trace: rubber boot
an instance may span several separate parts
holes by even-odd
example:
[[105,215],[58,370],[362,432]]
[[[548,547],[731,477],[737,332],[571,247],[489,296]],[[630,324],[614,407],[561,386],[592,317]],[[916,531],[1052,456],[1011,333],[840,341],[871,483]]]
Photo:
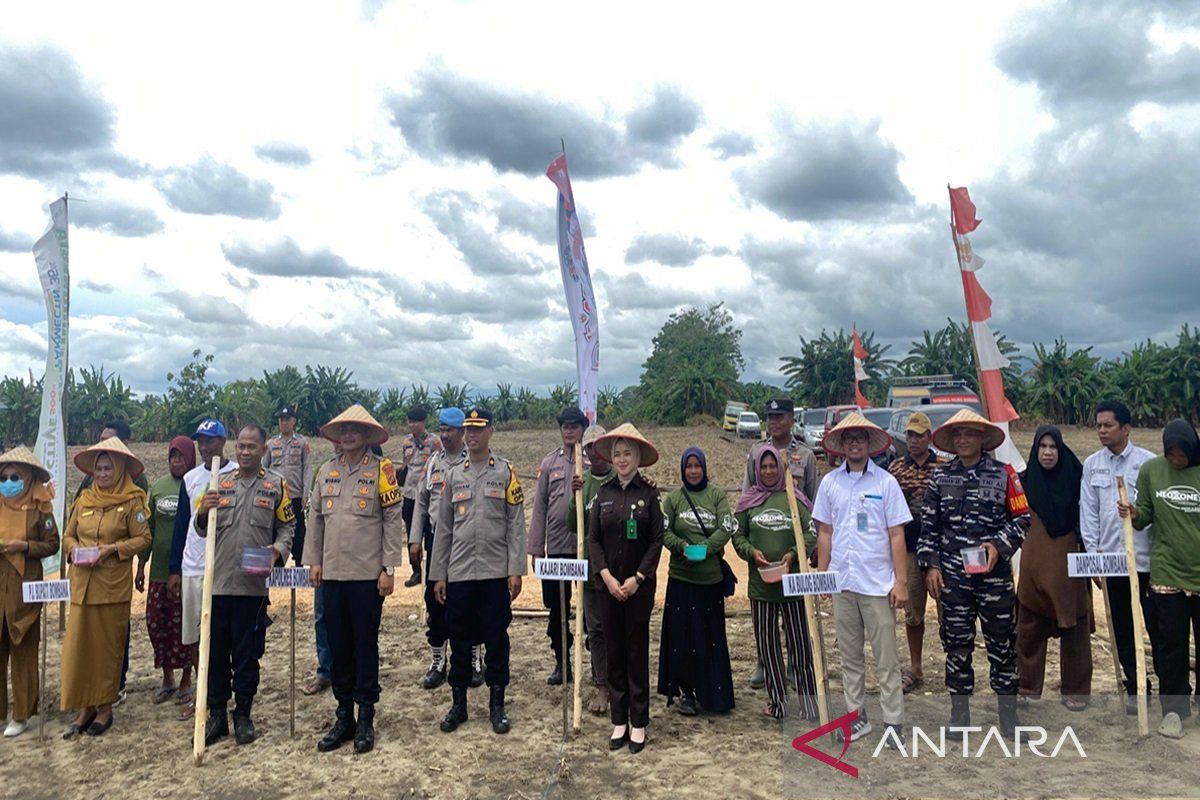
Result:
[[512,728],[505,710],[505,686],[492,686],[490,689],[489,718],[494,732],[498,734],[506,734]]
[[1016,728],[1019,724],[1017,713],[1017,695],[998,695],[999,730],[1005,739],[1015,739]]
[[368,753],[374,748],[375,736],[373,725],[374,713],[374,705],[368,704],[360,704],[358,719],[353,741],[355,753],[360,754]]
[[951,695],[952,706],[950,718],[947,724],[947,728],[963,728],[971,726],[970,702],[970,695],[960,694]]

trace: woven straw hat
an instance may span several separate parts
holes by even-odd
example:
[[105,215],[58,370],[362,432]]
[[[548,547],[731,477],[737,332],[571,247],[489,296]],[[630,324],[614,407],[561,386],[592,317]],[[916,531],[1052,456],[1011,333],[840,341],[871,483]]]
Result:
[[19,464],[27,466],[33,469],[35,478],[39,483],[48,483],[51,479],[50,473],[38,460],[34,454],[28,447],[18,446],[0,455],[0,464]]
[[865,430],[868,435],[868,449],[870,458],[876,456],[887,450],[891,444],[890,436],[885,431],[858,412],[852,412],[845,417],[823,437],[822,444],[823,448],[826,452],[838,457],[845,457],[845,449],[842,442],[842,435],[849,430]]
[[368,429],[367,440],[367,445],[381,445],[389,439],[390,435],[385,427],[378,422],[361,404],[354,404],[332,420],[321,426],[320,431],[321,436],[335,443],[340,443],[341,427],[343,423],[354,423],[362,425]]
[[606,429],[602,425],[594,424],[587,428],[584,432],[581,443],[582,448],[593,444],[599,438],[607,433]]
[[934,446],[941,450],[953,453],[955,452],[952,439],[954,428],[968,426],[981,430],[984,434],[982,449],[986,451],[993,451],[1002,444],[1005,438],[1004,430],[979,414],[969,409],[962,409],[935,430],[932,438]]
[[615,442],[620,439],[628,439],[638,443],[641,457],[639,467],[649,467],[658,461],[659,455],[655,446],[644,437],[632,423],[624,423],[613,430],[596,438],[593,443],[593,452],[599,458],[611,464],[612,448]]
[[137,478],[144,470],[144,465],[129,449],[122,440],[115,436],[99,442],[89,447],[75,456],[74,463],[81,471],[89,475],[94,475],[95,463],[98,456],[105,453],[111,456],[120,456],[126,460],[126,471],[131,479]]

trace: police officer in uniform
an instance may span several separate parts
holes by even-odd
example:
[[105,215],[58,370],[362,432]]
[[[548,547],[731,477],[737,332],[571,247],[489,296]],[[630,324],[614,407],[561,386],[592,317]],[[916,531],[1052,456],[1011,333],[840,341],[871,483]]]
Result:
[[[420,564],[422,548],[432,555],[435,538],[435,522],[439,513],[450,468],[462,462],[468,456],[463,442],[465,413],[460,409],[452,407],[439,412],[439,437],[443,448],[433,453],[426,465],[417,492],[413,521],[414,528],[409,545],[410,561]],[[449,635],[446,624],[445,605],[434,598],[434,583],[431,576],[426,582],[424,597],[426,612],[427,639],[431,649],[431,662],[421,684],[424,689],[435,689],[445,681],[448,669],[448,657],[446,651]],[[482,685],[483,676],[478,645],[473,651],[471,687]]]
[[[337,702],[336,722],[316,746],[323,752],[332,750],[353,739],[355,753],[367,753],[374,747],[374,708],[380,696],[378,635],[384,598],[393,593],[395,568],[402,563],[403,542],[400,487],[391,460],[371,454],[369,447],[387,442],[388,432],[358,403],[322,427],[320,435],[341,445],[343,454],[321,466],[310,505],[311,527],[302,562],[310,567],[310,582],[323,592],[324,616],[332,658],[332,689]],[[359,704],[356,724],[353,704]]]
[[[794,484],[802,490],[806,499],[805,506],[810,512],[819,486],[820,478],[815,452],[792,434],[794,420],[794,403],[790,398],[780,397],[769,401],[765,409],[769,439],[776,450],[786,453],[788,469]],[[750,680],[751,689],[761,689],[765,687],[765,676],[762,664],[757,662]],[[752,452],[748,456],[742,491],[748,490],[753,482]]]
[[269,603],[265,573],[249,574],[243,568],[243,554],[249,547],[270,549],[270,566],[287,561],[295,527],[295,516],[285,477],[262,467],[267,431],[256,425],[246,425],[239,433],[236,444],[238,468],[220,477],[217,492],[206,491],[200,502],[194,525],[200,538],[206,536],[209,513],[217,509],[208,679],[207,696],[209,715],[204,738],[207,746],[230,734],[226,712],[231,693],[236,700],[233,714],[235,739],[240,746],[255,741],[256,734],[250,715],[260,676],[259,660],[264,653],[266,628],[270,624],[266,613]]
[[414,517],[416,498],[425,471],[425,467],[432,454],[441,449],[440,438],[428,434],[426,430],[427,409],[416,407],[408,411],[407,417],[410,432],[402,440],[401,447],[403,494],[403,516],[410,554],[414,552],[413,545],[417,545],[416,558],[412,560],[412,575],[404,582],[407,587],[415,586],[421,582],[420,535],[415,533],[414,527],[416,523]]
[[296,433],[297,415],[294,406],[286,404],[279,408],[277,415],[280,434],[267,440],[265,454],[262,460],[262,466],[275,471],[283,476],[294,496],[291,498],[295,520],[295,534],[291,549],[297,564],[302,556],[306,531],[304,510],[308,499],[307,492],[312,483],[314,468],[310,444],[305,437]]
[[[576,536],[568,527],[567,516],[572,480],[575,474],[574,447],[581,439],[588,420],[578,407],[564,409],[558,416],[562,445],[549,452],[542,460],[538,470],[532,517],[527,546],[532,565],[536,566],[536,559],[541,556],[553,558],[576,558]],[[547,632],[554,657],[554,667],[546,682],[550,685],[561,685],[564,679],[562,664],[563,649],[559,581],[543,580],[541,584],[543,605],[549,610]],[[565,600],[568,610],[571,602],[571,582],[566,582]],[[573,634],[568,630],[567,652],[573,644]],[[571,680],[569,663],[566,680]]]
[[[1018,724],[1016,706],[1018,683],[1017,676],[1015,595],[1011,560],[1020,547],[1030,524],[1027,502],[1015,471],[986,454],[1004,443],[1004,431],[969,409],[963,409],[936,430],[932,442],[939,449],[958,454],[947,464],[936,468],[928,487],[922,510],[922,530],[917,549],[918,562],[925,571],[929,595],[943,603],[943,621],[939,632],[946,655],[946,682],[952,700],[950,727],[970,727],[969,698],[975,688],[972,662],[977,617],[980,621],[991,669],[991,686],[997,695],[1002,734],[1012,737]],[[961,550],[981,546],[987,553],[986,569],[970,575],[965,570]]]
[[473,407],[464,422],[468,458],[448,471],[446,489],[450,494],[441,505],[429,568],[437,601],[445,603],[451,646],[451,659],[449,677],[454,702],[439,726],[445,732],[451,732],[468,719],[466,700],[471,671],[471,647],[479,643],[485,644],[485,678],[490,690],[489,717],[494,733],[508,733],[511,724],[505,710],[505,688],[509,681],[509,625],[512,619],[511,604],[519,594],[525,569],[526,545],[522,490],[511,462],[492,454],[489,446],[492,432],[490,411]]

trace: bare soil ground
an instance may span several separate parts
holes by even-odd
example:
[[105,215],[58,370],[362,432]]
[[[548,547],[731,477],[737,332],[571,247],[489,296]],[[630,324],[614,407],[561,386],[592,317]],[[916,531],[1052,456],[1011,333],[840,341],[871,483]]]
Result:
[[[142,596],[135,595],[129,695],[106,736],[65,743],[59,736],[69,717],[57,711],[60,644],[56,606],[50,616],[47,741],[38,742],[35,726],[18,739],[0,739],[0,797],[198,797],[267,798],[315,795],[330,797],[505,798],[829,797],[1200,797],[1200,728],[1188,720],[1183,741],[1169,741],[1154,734],[1160,715],[1152,697],[1150,738],[1137,740],[1135,720],[1124,716],[1112,695],[1116,688],[1102,605],[1097,597],[1097,630],[1093,637],[1095,703],[1087,711],[1073,715],[1057,703],[1058,645],[1050,644],[1045,699],[1022,715],[1026,724],[1044,724],[1051,738],[1042,751],[1050,751],[1068,724],[1088,755],[1081,759],[1070,746],[1056,760],[1025,753],[1008,759],[993,742],[979,759],[952,753],[941,760],[923,750],[917,760],[891,751],[872,758],[880,730],[851,746],[844,759],[861,770],[856,780],[792,749],[792,739],[815,726],[798,720],[781,726],[760,716],[766,696],[747,687],[756,657],[745,592],[745,566],[730,551],[728,558],[742,582],[727,607],[727,627],[738,705],[729,715],[683,718],[654,698],[648,748],[638,756],[607,751],[608,720],[585,715],[581,733],[561,743],[561,694],[544,683],[551,666],[544,618],[514,620],[509,710],[515,727],[507,737],[494,736],[486,721],[486,690],[471,692],[470,721],[454,735],[442,735],[436,726],[450,699],[446,686],[431,692],[418,688],[427,661],[420,588],[400,589],[386,604],[381,636],[383,697],[377,715],[377,751],[358,758],[347,748],[332,754],[318,754],[314,744],[332,719],[333,698],[297,696],[296,737],[288,736],[289,676],[288,592],[275,592],[256,714],[260,740],[240,749],[230,739],[211,748],[202,768],[191,765],[191,723],[175,721],[175,706],[149,702],[160,680],[145,633]],[[662,484],[678,483],[678,455],[687,444],[698,443],[708,454],[712,480],[725,487],[739,485],[749,443],[727,440],[712,428],[647,429],[664,457],[649,473]],[[942,655],[932,603],[925,638],[925,686],[909,699],[906,721],[936,735],[947,714]],[[533,476],[540,457],[556,443],[555,431],[499,431],[492,449],[515,460],[522,475]],[[310,595],[297,593],[297,679],[303,681],[315,666]],[[822,609],[833,716],[843,713],[837,652],[827,604]],[[995,722],[994,697],[987,688],[987,666],[981,639],[977,656],[976,725]],[[166,444],[134,445],[154,479],[165,471]],[[1097,447],[1091,430],[1070,430],[1066,439],[1081,459]],[[517,607],[540,609],[540,587],[528,576]],[[652,684],[656,678],[659,616],[652,619]],[[1158,451],[1158,431],[1138,430],[1134,440]],[[1019,446],[1027,453],[1032,430],[1015,433]],[[902,620],[896,628],[902,659],[907,659]],[[871,696],[866,707],[878,724],[878,700]],[[825,740],[818,746],[837,755],[841,749]],[[876,691],[870,666],[867,687]]]

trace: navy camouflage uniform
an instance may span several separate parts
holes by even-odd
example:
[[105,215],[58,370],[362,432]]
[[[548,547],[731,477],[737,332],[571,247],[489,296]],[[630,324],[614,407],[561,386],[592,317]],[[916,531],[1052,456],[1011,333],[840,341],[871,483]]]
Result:
[[[918,562],[923,569],[940,568],[943,580],[941,596],[944,612],[939,634],[946,654],[946,685],[952,695],[971,695],[975,689],[972,662],[977,616],[980,620],[989,661],[991,687],[997,695],[1016,695],[1018,686],[1017,674],[1015,594],[1011,559],[1022,543],[1031,522],[1019,479],[1004,464],[984,455],[974,467],[966,468],[958,458],[935,470],[928,486],[922,510],[922,529],[917,550]],[[989,574],[965,574],[960,549],[992,543],[1000,555],[995,567]]]

